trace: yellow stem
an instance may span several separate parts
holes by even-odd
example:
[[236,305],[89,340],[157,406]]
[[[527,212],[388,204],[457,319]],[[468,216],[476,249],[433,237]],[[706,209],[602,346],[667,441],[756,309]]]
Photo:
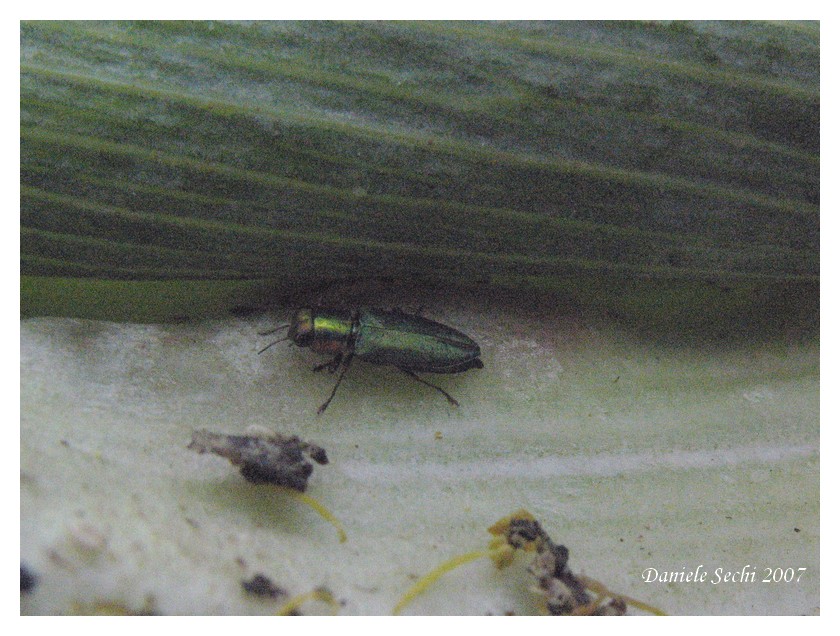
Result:
[[340,523],[322,504],[312,497],[291,488],[281,486],[280,488],[294,498],[303,503],[309,506],[336,529],[341,543],[345,542],[347,538],[344,530]]
[[651,614],[659,616],[669,616],[666,612],[656,607],[643,602],[624,595],[615,595],[628,604],[636,607]]
[[667,616],[667,613],[660,609],[643,602],[624,595],[614,593],[607,589],[603,584],[596,580],[580,574],[578,577],[588,589],[603,597],[606,596],[622,600],[629,605],[636,607],[651,614],[661,616]]
[[396,615],[400,613],[404,607],[443,575],[459,566],[484,557],[493,558],[498,550],[489,549],[471,552],[457,556],[445,562],[423,577],[402,597],[393,610],[393,614]]
[[281,616],[289,616],[298,609],[306,602],[312,600],[317,600],[328,604],[332,610],[333,615],[337,614],[340,608],[340,604],[329,591],[324,588],[317,588],[307,593],[301,594],[291,599],[279,609],[276,615]]

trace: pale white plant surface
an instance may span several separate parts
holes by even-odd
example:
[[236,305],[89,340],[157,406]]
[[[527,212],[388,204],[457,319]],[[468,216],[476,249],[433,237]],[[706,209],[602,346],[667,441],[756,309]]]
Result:
[[[325,415],[314,413],[332,389],[334,377],[310,371],[319,359],[306,350],[278,346],[256,355],[269,339],[257,334],[281,322],[280,314],[198,323],[143,325],[49,318],[21,321],[21,561],[39,577],[35,591],[21,595],[21,614],[85,613],[106,607],[171,614],[271,614],[283,604],[245,594],[240,583],[261,572],[293,596],[325,586],[342,602],[341,615],[386,615],[418,578],[452,556],[487,546],[487,526],[521,508],[531,511],[555,541],[569,547],[571,569],[672,614],[810,614],[819,613],[819,348],[816,340],[775,338],[763,343],[660,343],[630,329],[556,308],[465,297],[447,303],[434,296],[425,305],[425,315],[458,328],[480,341],[485,368],[456,376],[430,376],[460,401],[460,409],[395,370],[355,362]],[[339,543],[335,530],[309,508],[271,486],[250,484],[224,459],[187,450],[194,428],[241,435],[252,425],[295,435],[326,448],[330,464],[316,467],[306,492],[320,501],[345,525],[348,541]],[[405,614],[534,614],[542,608],[522,555],[514,566],[500,571],[486,558],[450,572],[405,608]],[[645,582],[650,567],[665,577],[706,573],[705,581]],[[326,606],[309,602],[302,613],[322,613]]]

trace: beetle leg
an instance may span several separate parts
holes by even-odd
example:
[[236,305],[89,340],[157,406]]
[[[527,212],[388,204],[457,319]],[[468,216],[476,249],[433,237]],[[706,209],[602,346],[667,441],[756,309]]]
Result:
[[410,370],[402,367],[397,367],[403,372],[410,377],[417,381],[438,391],[446,397],[450,404],[457,407],[459,403],[443,389],[419,377],[417,374]]
[[330,373],[334,373],[338,368],[342,361],[343,353],[338,353],[334,358],[327,362],[317,365],[313,368],[313,372],[319,372],[327,368]]
[[347,370],[348,369],[353,358],[353,354],[352,352],[342,356],[340,353],[333,361],[333,363],[340,364],[341,370],[337,381],[329,397],[325,403],[320,406],[317,412],[318,415],[322,414],[326,409],[335,395],[339,385],[342,381]]

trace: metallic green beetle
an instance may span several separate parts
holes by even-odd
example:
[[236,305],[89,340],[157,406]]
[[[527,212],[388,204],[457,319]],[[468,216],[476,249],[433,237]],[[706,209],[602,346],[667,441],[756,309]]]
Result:
[[458,406],[458,402],[442,389],[418,377],[415,372],[456,373],[483,368],[478,344],[461,332],[440,323],[396,309],[390,310],[363,308],[353,311],[301,308],[292,316],[287,336],[282,340],[290,340],[299,347],[309,347],[313,352],[333,355],[333,360],[314,367],[315,372],[327,369],[332,373],[340,368],[340,374],[329,398],[318,410],[319,415],[328,407],[354,357],[379,365],[392,365],[416,380],[441,392],[451,404]]

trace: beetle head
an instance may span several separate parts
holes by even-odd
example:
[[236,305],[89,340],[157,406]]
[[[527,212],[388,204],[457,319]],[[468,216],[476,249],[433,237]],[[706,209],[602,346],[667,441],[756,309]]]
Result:
[[291,319],[288,334],[288,338],[294,342],[298,347],[307,347],[311,344],[314,334],[314,327],[313,312],[311,308],[301,308],[295,312]]

